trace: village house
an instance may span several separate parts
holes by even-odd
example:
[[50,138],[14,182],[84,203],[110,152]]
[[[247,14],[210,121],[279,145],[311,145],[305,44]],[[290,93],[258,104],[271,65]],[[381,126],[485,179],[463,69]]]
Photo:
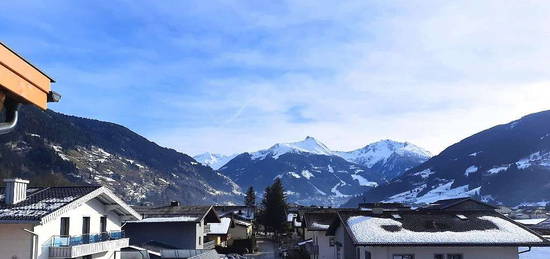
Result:
[[331,259],[333,255],[332,248],[328,246],[330,237],[326,235],[328,229],[330,225],[337,217],[337,211],[319,211],[317,212],[306,212],[303,217],[304,237],[304,242],[300,242],[300,244],[305,246],[310,255],[310,259]]
[[239,240],[248,239],[252,238],[254,234],[253,231],[253,224],[247,221],[237,219],[233,219],[233,225],[229,228],[229,232],[228,232],[231,237],[232,240]]
[[356,210],[338,211],[337,218],[330,226],[326,233],[330,238],[327,245],[331,252],[331,258],[340,259],[366,259],[375,258],[408,259],[420,258],[449,259],[518,259],[518,247],[526,247],[549,246],[550,242],[541,236],[518,223],[496,212],[495,207],[470,199],[452,199],[435,202],[426,207],[412,210],[385,210],[381,208],[376,208]]
[[229,233],[229,229],[234,226],[234,222],[232,218],[230,217],[222,217],[224,218],[220,218],[220,223],[208,223],[210,230],[207,234],[207,240],[210,241],[214,241],[215,245],[225,247],[227,247],[228,243],[228,242],[232,237]]
[[243,206],[237,205],[215,205],[214,208],[220,217],[231,217],[234,219],[238,219],[242,221],[253,222],[255,219],[255,215],[256,207]]
[[131,238],[131,244],[138,247],[149,247],[151,251],[160,252],[163,250],[184,249],[194,250],[213,249],[215,245],[215,240],[208,241],[207,236],[210,231],[209,223],[222,223],[212,206],[181,206],[178,201],[173,201],[169,205],[160,207],[144,206],[132,207],[141,214],[143,218],[142,220],[127,221],[123,227],[127,236]]
[[18,259],[77,258],[89,259],[94,258],[106,259],[115,258],[115,254],[124,248],[129,246],[129,240],[121,230],[122,222],[126,220],[138,220],[142,217],[127,204],[105,187],[97,186],[49,187],[27,187],[29,181],[18,179],[5,179],[5,187],[0,188],[0,248],[2,258]]

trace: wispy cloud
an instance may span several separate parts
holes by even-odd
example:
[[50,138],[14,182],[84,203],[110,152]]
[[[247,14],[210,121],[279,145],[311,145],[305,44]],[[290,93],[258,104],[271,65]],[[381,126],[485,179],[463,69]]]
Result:
[[231,153],[267,147],[274,142],[300,139],[307,135],[316,136],[335,149],[352,149],[383,138],[411,141],[436,153],[451,144],[480,130],[509,121],[528,113],[547,109],[550,95],[550,36],[550,5],[539,1],[340,1],[302,1],[97,1],[89,2],[59,1],[6,1],[1,3],[0,26],[4,41],[37,63],[57,79],[56,89],[64,94],[63,102],[52,107],[59,111],[121,123],[158,142],[191,154],[207,151]]

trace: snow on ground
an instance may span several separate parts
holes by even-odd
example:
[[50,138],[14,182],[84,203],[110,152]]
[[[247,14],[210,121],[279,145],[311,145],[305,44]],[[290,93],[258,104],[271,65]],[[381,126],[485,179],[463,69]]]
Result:
[[454,180],[441,184],[421,196],[417,195],[424,190],[428,186],[424,184],[408,191],[397,194],[392,196],[383,202],[391,202],[414,203],[420,204],[423,203],[431,203],[443,199],[447,199],[463,197],[468,197],[480,194],[481,187],[479,187],[469,190],[469,185],[459,186],[455,188],[451,188]]
[[550,152],[545,153],[541,153],[540,151],[538,152],[533,153],[527,157],[515,162],[515,163],[519,170],[525,169],[533,165],[538,165],[548,167],[550,167]]
[[301,173],[301,175],[305,178],[309,180],[312,176],[313,177],[315,176],[310,172],[307,170],[303,170]]
[[[533,247],[530,252],[523,253],[519,255],[519,259],[546,259],[550,258],[550,247]],[[518,251],[524,251],[528,249],[529,248],[524,247],[520,247]]]
[[369,181],[361,175],[354,174],[350,176],[359,182],[359,185],[363,186],[376,187],[378,186],[378,183]]
[[302,177],[298,174],[294,172],[289,172],[287,173],[293,177],[299,179],[297,178],[301,178]]
[[464,175],[468,177],[469,175],[478,171],[478,167],[474,165],[473,165],[469,167],[465,170],[465,171]]
[[331,191],[334,195],[335,194],[336,197],[348,197],[349,195],[342,194],[337,188],[341,186],[347,185],[343,182],[341,182],[337,184],[331,189]]
[[425,169],[425,170],[412,174],[416,176],[420,176],[424,179],[428,178],[431,175],[435,173],[436,172],[431,171],[431,169]]
[[417,187],[416,187],[411,190],[396,194],[385,200],[382,202],[401,202],[399,203],[409,202],[415,199],[420,192],[424,190],[427,186],[426,184],[423,184]]
[[417,198],[415,202],[418,203],[431,203],[443,199],[447,199],[463,197],[469,197],[480,193],[481,186],[471,190],[469,190],[469,185],[465,185],[454,188],[450,188],[454,182],[454,180],[439,186],[431,190],[427,193],[422,196]]
[[501,172],[506,171],[509,167],[511,165],[506,165],[502,166],[494,167],[486,171],[490,174],[497,174]]
[[313,184],[310,182],[308,182],[316,191],[322,195],[326,195],[326,193],[322,191]]
[[[496,225],[496,229],[466,231],[460,232],[445,231],[439,232],[417,232],[402,228],[402,222],[393,219],[362,216],[356,216],[348,218],[347,222],[351,230],[358,242],[365,243],[376,243],[380,242],[385,243],[389,242],[402,243],[500,243],[531,242],[541,242],[541,239],[531,233],[512,223],[499,217],[491,216],[482,216],[478,219],[489,221]],[[388,231],[382,227],[393,226],[398,227],[399,231]]]

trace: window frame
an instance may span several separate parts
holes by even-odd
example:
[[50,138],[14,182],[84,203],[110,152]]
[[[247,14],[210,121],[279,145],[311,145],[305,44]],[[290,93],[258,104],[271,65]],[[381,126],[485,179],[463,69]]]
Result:
[[[69,236],[70,234],[70,217],[61,217],[60,220],[60,236]],[[64,230],[66,231],[63,231]],[[67,233],[64,233],[65,232]]]
[[[415,255],[413,254],[393,254],[392,257],[392,259],[415,259]],[[396,257],[400,257],[401,258],[396,258]]]

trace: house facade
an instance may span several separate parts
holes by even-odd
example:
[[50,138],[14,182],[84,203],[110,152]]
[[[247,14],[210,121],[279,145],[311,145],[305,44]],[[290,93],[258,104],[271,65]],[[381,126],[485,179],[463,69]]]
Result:
[[28,181],[17,179],[8,179],[0,190],[4,194],[0,196],[0,250],[5,258],[29,258],[36,259],[59,258],[115,258],[115,254],[123,248],[129,246],[129,240],[121,230],[122,221],[130,219],[135,220],[140,219],[140,215],[105,187],[97,186],[55,187],[27,188]]
[[209,223],[220,223],[221,221],[212,206],[182,206],[177,202],[172,202],[169,206],[155,207],[144,206],[140,207],[133,207],[143,216],[142,220],[126,221],[123,228],[127,236],[131,238],[131,244],[137,246],[146,246],[149,242],[153,241],[159,244],[163,244],[167,247],[171,247],[177,249],[213,249],[215,244],[214,240],[208,240],[207,236],[210,231]]
[[228,233],[233,240],[250,239],[253,235],[253,224],[247,221],[235,219],[233,219],[233,223],[229,228]]
[[332,222],[326,233],[329,238],[328,242],[318,244],[325,247],[324,251],[328,251],[328,258],[343,259],[369,259],[373,258],[388,259],[408,259],[423,258],[446,259],[517,259],[519,247],[530,247],[549,246],[550,242],[541,236],[518,223],[494,211],[494,207],[470,200],[461,201],[445,201],[437,202],[425,208],[406,210],[385,210],[381,208],[375,208],[364,210],[338,211],[336,220]]
[[311,242],[304,243],[310,255],[310,259],[329,259],[333,258],[333,249],[329,245],[330,240],[330,236],[327,235],[327,231],[330,225],[337,217],[336,211],[330,210],[326,210],[328,211],[305,212],[303,217],[304,231],[304,236],[305,240],[311,240]]

